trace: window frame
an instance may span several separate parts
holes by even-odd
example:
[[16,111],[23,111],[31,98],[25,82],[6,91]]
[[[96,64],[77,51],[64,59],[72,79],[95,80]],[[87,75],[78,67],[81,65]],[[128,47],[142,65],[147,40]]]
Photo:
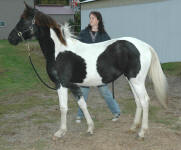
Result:
[[[2,20],[0,20],[0,28],[6,27],[6,22]],[[4,22],[4,26],[3,24]]]

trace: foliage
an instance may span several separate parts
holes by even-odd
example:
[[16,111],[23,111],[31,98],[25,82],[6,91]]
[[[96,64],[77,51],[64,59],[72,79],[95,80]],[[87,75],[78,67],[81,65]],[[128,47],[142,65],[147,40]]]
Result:
[[81,24],[80,16],[80,12],[76,12],[74,16],[74,20],[70,20],[68,21],[69,25],[73,28],[71,28],[75,34],[76,35],[78,35],[81,29],[80,26],[81,28],[80,22]]

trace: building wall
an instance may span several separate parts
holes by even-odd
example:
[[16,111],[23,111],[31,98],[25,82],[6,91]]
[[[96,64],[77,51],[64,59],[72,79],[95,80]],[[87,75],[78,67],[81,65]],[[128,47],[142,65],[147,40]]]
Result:
[[[125,5],[121,5],[113,6],[109,5],[109,7],[99,8],[87,9],[83,9],[81,12],[81,28],[84,28],[89,22],[88,14],[92,10],[96,10],[101,12],[103,16],[105,27],[111,38],[115,38],[125,36],[129,36],[138,38],[146,42],[155,48],[160,58],[161,62],[168,62],[181,61],[181,21],[180,17],[181,11],[181,0],[167,0],[165,1],[154,2],[146,3],[141,3]],[[89,4],[93,5],[94,2]]]
[[131,5],[135,4],[148,3],[154,2],[167,1],[165,0],[97,0],[97,1],[86,3],[84,3],[80,6],[82,6],[81,9],[84,10],[91,9],[102,8],[106,8],[112,6],[110,7],[114,7],[122,5]]
[[46,6],[47,5],[42,5],[40,6],[36,6],[35,8],[44,13],[47,14],[53,18],[59,23],[62,24],[69,21],[70,20],[74,20],[74,12],[70,6],[59,6],[54,5],[50,6],[52,5]]
[[69,21],[70,20],[74,20],[74,15],[70,14],[64,15],[66,14],[60,15],[51,14],[50,16],[54,19],[57,21],[55,22],[58,22],[60,24],[64,24],[64,23]]
[[[24,0],[0,0],[0,21],[5,21],[5,27],[0,27],[0,39],[7,39],[8,36],[11,31],[15,26],[24,10]],[[62,15],[49,15],[51,16],[58,22],[61,24],[65,23],[66,22],[70,19],[74,20],[74,15],[72,14],[64,14]],[[26,3],[33,7],[34,7],[34,0],[26,0]]]
[[[14,27],[18,21],[24,9],[24,0],[0,0],[0,21],[5,21],[5,27],[0,27],[0,39],[7,39],[8,35],[10,32]],[[28,4],[32,6],[33,6],[33,0],[26,0],[27,4]]]

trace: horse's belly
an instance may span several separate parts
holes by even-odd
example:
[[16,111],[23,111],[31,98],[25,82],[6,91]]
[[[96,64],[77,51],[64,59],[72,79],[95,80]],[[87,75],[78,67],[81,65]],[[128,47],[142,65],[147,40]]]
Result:
[[97,86],[105,84],[102,82],[102,78],[98,72],[97,69],[97,60],[99,56],[102,52],[104,50],[100,49],[97,49],[93,54],[95,55],[90,56],[90,53],[88,53],[90,51],[86,51],[88,52],[86,53],[82,53],[82,55],[80,55],[84,60],[86,64],[86,77],[84,78],[82,83],[76,83],[77,85],[82,86]]
[[93,65],[91,66],[87,66],[86,71],[87,75],[86,73],[86,78],[84,79],[82,83],[77,83],[77,85],[84,86],[97,86],[105,84],[102,82],[102,78],[97,71],[96,67]]

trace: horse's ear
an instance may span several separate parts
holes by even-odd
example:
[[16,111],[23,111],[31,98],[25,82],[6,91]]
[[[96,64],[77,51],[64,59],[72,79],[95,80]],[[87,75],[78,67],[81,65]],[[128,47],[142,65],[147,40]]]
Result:
[[29,7],[25,1],[24,2],[25,8],[28,9]]
[[28,10],[32,10],[32,8],[24,1],[25,8]]
[[29,15],[33,15],[34,13],[34,9],[30,6],[24,1],[24,3],[26,11]]

